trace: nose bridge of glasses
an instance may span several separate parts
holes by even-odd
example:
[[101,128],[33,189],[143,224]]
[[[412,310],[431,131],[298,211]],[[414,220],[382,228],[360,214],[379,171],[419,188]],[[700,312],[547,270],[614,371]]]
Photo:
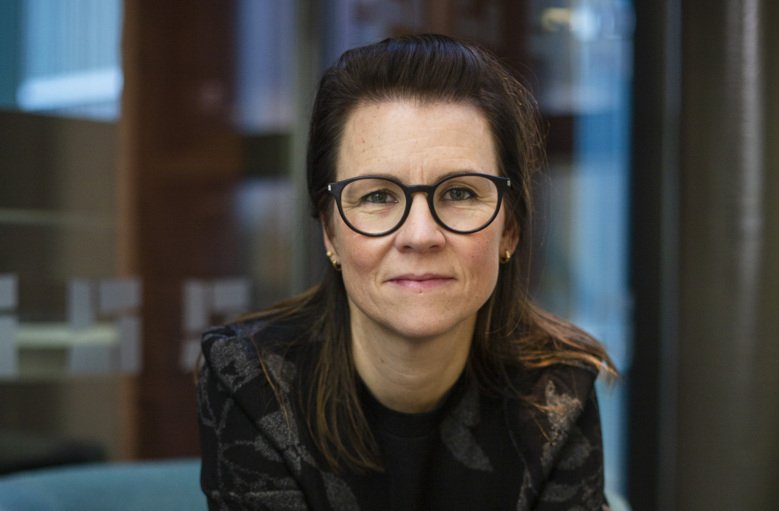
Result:
[[427,202],[432,208],[434,195],[437,185],[427,185],[422,184],[418,185],[404,186],[406,193],[408,202],[410,207],[412,206],[416,196],[422,194],[422,200]]
[[427,185],[421,184],[419,185],[405,185],[404,187],[409,197],[413,199],[414,196],[420,193],[425,194],[427,196],[431,196],[434,192],[437,185]]
[[437,223],[437,216],[434,211],[434,203],[433,198],[435,185],[415,185],[411,186],[406,186],[407,203],[406,207],[407,211],[406,217],[412,216],[414,208],[414,204],[417,198],[422,202],[423,214],[427,214],[431,220]]

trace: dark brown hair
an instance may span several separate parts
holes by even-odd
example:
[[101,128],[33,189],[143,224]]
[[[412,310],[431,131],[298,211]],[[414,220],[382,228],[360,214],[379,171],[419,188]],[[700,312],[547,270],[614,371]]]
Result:
[[[389,39],[345,52],[321,78],[311,117],[307,159],[308,190],[314,216],[329,221],[333,210],[333,199],[324,191],[327,184],[336,180],[337,154],[346,120],[360,103],[396,100],[467,103],[478,107],[488,121],[495,143],[501,174],[511,178],[512,187],[505,201],[507,225],[520,235],[520,250],[529,248],[533,206],[532,191],[534,176],[545,164],[535,102],[528,90],[489,53],[472,45],[440,35],[418,35]],[[500,267],[496,289],[479,311],[467,371],[485,392],[522,396],[511,375],[517,372],[562,363],[591,367],[595,371],[616,374],[603,347],[574,326],[536,307],[528,297],[529,257],[515,257]],[[309,326],[312,336],[323,341],[314,376],[307,420],[313,437],[326,460],[336,469],[344,465],[354,469],[381,469],[377,447],[362,411],[351,349],[350,322],[346,293],[340,274],[330,267],[320,285],[265,312],[274,315],[292,316]]]

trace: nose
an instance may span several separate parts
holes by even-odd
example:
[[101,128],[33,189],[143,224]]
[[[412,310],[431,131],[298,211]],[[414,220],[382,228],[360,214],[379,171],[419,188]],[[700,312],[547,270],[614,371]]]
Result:
[[395,242],[400,250],[414,250],[427,251],[442,247],[445,242],[445,238],[442,227],[438,225],[433,216],[424,193],[414,193],[408,216],[397,232]]

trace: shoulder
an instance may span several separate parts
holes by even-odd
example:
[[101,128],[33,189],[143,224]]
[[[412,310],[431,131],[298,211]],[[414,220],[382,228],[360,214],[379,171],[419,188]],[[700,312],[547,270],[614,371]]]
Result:
[[599,416],[595,386],[598,374],[587,366],[555,364],[546,367],[531,370],[521,376],[519,388],[523,399],[512,400],[508,407],[508,413],[515,432],[519,432],[536,448],[546,451],[565,442],[571,434],[578,435],[580,431],[589,430],[593,427],[599,428]]
[[527,390],[530,400],[541,405],[552,406],[568,403],[573,407],[581,408],[594,392],[594,386],[598,375],[590,366],[557,363],[543,368],[530,370],[522,376],[522,387]]
[[289,324],[266,319],[239,322],[213,327],[204,332],[201,345],[205,369],[212,374],[229,393],[237,392],[247,385],[258,380],[269,380],[271,384],[280,385],[283,391],[288,391],[298,372],[295,364],[300,362],[303,343],[299,342],[303,333],[301,329]]
[[514,444],[525,461],[528,475],[520,491],[520,502],[536,502],[550,505],[549,509],[599,509],[602,501],[603,469],[600,424],[595,385],[598,374],[587,366],[556,364],[533,370],[522,376],[524,399],[511,401],[506,409]]

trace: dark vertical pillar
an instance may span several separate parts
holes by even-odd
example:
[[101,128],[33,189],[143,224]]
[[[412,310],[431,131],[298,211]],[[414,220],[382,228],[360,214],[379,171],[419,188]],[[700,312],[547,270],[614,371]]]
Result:
[[777,89],[779,48],[774,28],[779,22],[776,3],[771,0],[699,0],[684,3],[681,182],[679,351],[677,420],[676,509],[688,511],[716,509],[770,509],[776,507],[776,482],[779,478],[779,398],[779,350],[779,253],[777,249],[779,181]]
[[660,0],[656,2],[634,2],[636,21],[634,61],[632,174],[631,179],[631,253],[630,286],[634,295],[633,322],[633,362],[629,373],[628,470],[628,496],[635,511],[671,510],[675,485],[676,425],[676,391],[678,336],[678,271],[679,251],[678,240],[679,218],[679,126],[681,55],[679,0]]

